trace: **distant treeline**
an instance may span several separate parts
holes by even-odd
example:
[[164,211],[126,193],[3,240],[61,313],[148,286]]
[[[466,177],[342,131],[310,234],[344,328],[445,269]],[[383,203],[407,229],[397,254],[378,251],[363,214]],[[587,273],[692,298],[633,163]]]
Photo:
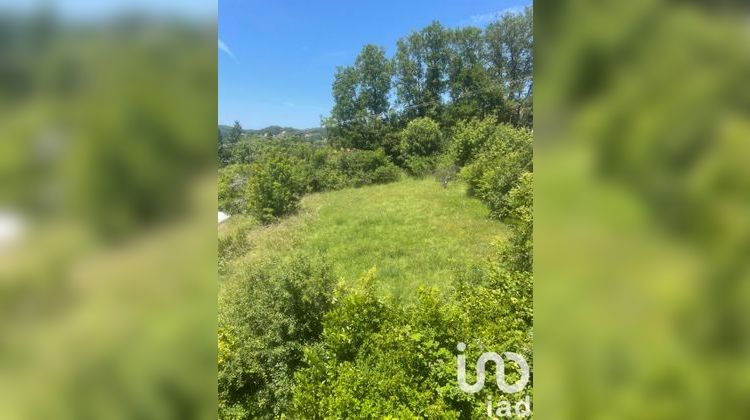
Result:
[[[326,129],[323,127],[318,127],[302,129],[291,127],[285,127],[274,125],[272,125],[267,127],[259,129],[242,129],[241,133],[248,136],[275,137],[300,137],[314,141],[323,140],[326,136]],[[229,135],[233,127],[231,126],[219,124],[219,132],[224,136]]]

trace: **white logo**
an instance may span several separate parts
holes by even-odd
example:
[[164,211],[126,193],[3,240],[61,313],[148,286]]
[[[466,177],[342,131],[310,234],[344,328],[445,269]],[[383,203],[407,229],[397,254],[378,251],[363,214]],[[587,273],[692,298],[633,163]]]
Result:
[[505,381],[505,371],[504,360],[499,354],[492,352],[485,352],[479,358],[476,365],[476,383],[470,386],[466,381],[466,357],[463,353],[467,346],[462,342],[457,345],[458,352],[462,352],[457,356],[457,377],[459,386],[462,391],[469,393],[477,393],[484,387],[485,381],[485,366],[487,362],[494,362],[496,367],[496,382],[498,387],[502,392],[511,394],[520,392],[527,385],[529,378],[529,367],[524,357],[516,353],[510,352],[503,352],[505,358],[514,362],[519,366],[521,374],[520,379],[515,383],[509,386]]

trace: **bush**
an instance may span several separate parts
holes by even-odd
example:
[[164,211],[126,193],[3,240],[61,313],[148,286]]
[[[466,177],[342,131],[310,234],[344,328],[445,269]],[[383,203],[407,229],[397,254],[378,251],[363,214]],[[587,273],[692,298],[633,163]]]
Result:
[[432,174],[436,168],[438,159],[434,156],[407,156],[404,161],[404,167],[407,173],[415,177],[423,177]]
[[400,172],[396,166],[391,162],[382,150],[371,151],[361,150],[344,150],[334,153],[334,164],[337,171],[339,171],[344,179],[348,180],[348,186],[360,187],[366,185],[386,183],[396,181],[400,178]]
[[417,118],[409,122],[405,129],[401,133],[401,153],[405,160],[415,156],[422,157],[433,156],[439,154],[443,145],[442,135],[438,123],[429,118]]
[[280,217],[291,213],[297,209],[300,199],[307,186],[305,167],[299,160],[290,158],[279,153],[268,156],[260,162],[256,163],[251,166],[252,175],[248,180],[246,192],[248,212],[264,223],[269,223]]
[[498,127],[496,118],[491,117],[483,119],[475,119],[467,121],[459,121],[453,131],[452,139],[448,148],[448,154],[452,157],[455,164],[459,166],[464,166],[474,161],[479,153],[489,144]]
[[[531,364],[531,326],[516,312],[531,313],[530,299],[516,299],[516,292],[531,293],[526,289],[509,288],[505,291],[478,284],[470,279],[457,285],[453,290],[442,294],[434,290],[422,290],[416,302],[405,305],[379,297],[373,286],[373,272],[363,280],[364,286],[359,288],[343,288],[336,292],[333,307],[324,318],[324,330],[321,341],[307,348],[304,355],[304,367],[295,374],[292,412],[304,418],[479,418],[485,411],[485,402],[493,388],[487,387],[477,395],[471,395],[458,391],[456,385],[455,349],[458,342],[471,343],[467,356],[477,358],[481,346],[491,349],[505,349],[522,353]],[[517,374],[508,366],[510,376]],[[485,268],[478,273],[486,273],[490,268]]]
[[[336,294],[335,305],[324,319],[324,330],[322,342],[306,350],[304,359],[306,367],[295,374],[293,412],[303,418],[374,418],[457,417],[457,413],[440,397],[440,389],[456,374],[444,369],[430,369],[430,363],[452,357],[451,353],[439,350],[436,336],[442,333],[440,324],[419,326],[419,319],[425,317],[422,311],[407,312],[401,306],[379,297],[373,283],[374,269],[363,280],[359,288],[342,288]],[[433,313],[435,307],[430,304],[427,313]]]
[[508,216],[511,209],[507,205],[506,196],[517,183],[520,176],[524,173],[532,171],[532,135],[530,130],[514,128],[506,125],[501,125],[496,127],[491,137],[473,162],[461,170],[461,177],[467,182],[469,193],[478,197],[488,205],[492,218],[503,219]]
[[245,193],[250,172],[250,166],[241,164],[232,164],[219,169],[218,180],[218,208],[231,215],[239,214],[245,212],[247,205],[247,201]]
[[401,175],[399,168],[380,150],[336,150],[293,139],[280,140],[263,140],[251,138],[239,143],[237,150],[244,152],[241,162],[253,162],[249,164],[233,163],[219,170],[219,208],[231,214],[249,213],[265,224],[295,211],[303,194],[331,190],[397,181]]
[[509,240],[509,247],[503,259],[506,262],[503,264],[511,270],[531,272],[533,265],[533,174],[529,172],[522,174],[517,185],[509,192],[506,201],[506,207],[510,209],[509,220],[512,230],[512,234]]
[[231,265],[232,260],[243,255],[251,249],[251,244],[248,240],[248,235],[259,224],[256,220],[247,216],[233,216],[231,224],[225,232],[219,234],[218,243],[218,270],[220,274],[226,273],[227,267]]
[[241,279],[236,279],[227,285],[220,304],[218,342],[218,372],[219,418],[226,419],[267,418],[280,417],[291,399],[293,373],[299,368],[304,347],[319,341],[323,328],[323,316],[331,306],[335,277],[330,266],[317,256],[297,255],[281,261],[268,261],[249,268]]
[[392,164],[381,166],[373,170],[370,180],[372,184],[384,184],[397,181],[401,178],[401,172],[398,167]]
[[310,157],[309,168],[309,173],[307,177],[309,184],[307,189],[311,192],[318,192],[341,189],[347,186],[348,181],[344,175],[337,169],[332,157],[333,153],[333,149],[326,147],[320,147],[313,151]]

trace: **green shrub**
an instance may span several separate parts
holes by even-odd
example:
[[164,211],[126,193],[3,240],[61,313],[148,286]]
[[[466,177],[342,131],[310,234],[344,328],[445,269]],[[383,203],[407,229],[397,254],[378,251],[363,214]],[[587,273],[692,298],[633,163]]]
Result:
[[382,150],[363,150],[351,149],[337,150],[330,147],[315,145],[301,139],[293,138],[279,140],[250,137],[234,145],[233,163],[219,170],[219,208],[233,214],[249,213],[265,224],[296,210],[302,194],[393,182],[400,179],[401,171]]
[[246,192],[248,212],[264,223],[269,223],[280,217],[291,213],[297,209],[300,200],[307,186],[305,166],[299,161],[279,153],[268,156],[261,161],[252,165],[251,170],[252,175],[248,180]]
[[317,256],[297,255],[281,261],[267,261],[248,268],[241,279],[230,280],[220,302],[218,341],[218,373],[219,419],[240,419],[281,417],[291,399],[293,374],[300,366],[304,347],[319,340],[323,329],[323,316],[331,306],[335,278],[330,266]]
[[[458,342],[470,343],[467,357],[477,358],[481,348],[521,352],[531,364],[531,342],[530,325],[516,312],[530,313],[530,306],[520,308],[515,304],[530,305],[530,299],[516,300],[516,288],[501,290],[478,284],[472,278],[457,284],[452,291],[442,294],[434,290],[422,290],[416,302],[406,305],[379,297],[373,286],[372,271],[363,281],[364,287],[337,290],[334,306],[324,318],[324,330],[321,342],[307,347],[304,354],[304,367],[295,374],[292,412],[303,418],[477,418],[485,413],[485,400],[492,392],[491,386],[473,396],[457,390],[456,381],[455,349]],[[477,273],[484,275],[490,269],[485,267]],[[517,374],[508,366],[509,377]]]
[[329,162],[324,166],[314,169],[309,179],[310,183],[310,191],[315,192],[330,191],[342,189],[350,186],[351,180],[346,177],[342,172],[338,170],[333,162]]
[[384,184],[397,181],[401,178],[401,172],[398,167],[393,164],[388,164],[377,168],[372,172],[370,180],[372,184]]
[[295,383],[292,411],[302,418],[372,418],[457,417],[457,413],[440,397],[439,390],[456,372],[449,373],[447,369],[430,369],[430,363],[451,358],[450,352],[440,351],[435,336],[441,333],[439,323],[421,328],[417,320],[423,316],[416,312],[407,312],[400,306],[380,297],[373,284],[374,269],[362,281],[363,286],[351,289],[343,288],[337,292],[334,306],[324,319],[324,330],[322,342],[305,350],[305,367],[295,375]]
[[360,187],[366,185],[387,183],[395,181],[400,178],[400,172],[396,166],[392,163],[382,150],[371,151],[365,150],[341,150],[334,153],[334,164],[336,169],[341,173],[343,178],[348,180],[348,186]]
[[433,156],[439,154],[443,145],[442,134],[438,123],[427,117],[411,120],[401,133],[401,153],[405,160],[409,157],[418,156],[422,157]]
[[432,174],[435,170],[437,165],[438,159],[436,156],[407,156],[404,160],[404,168],[408,174],[417,177],[423,177]]
[[511,209],[507,205],[506,196],[517,183],[520,176],[524,173],[532,170],[532,134],[530,130],[514,128],[506,125],[501,125],[496,127],[489,141],[477,155],[476,159],[461,170],[461,177],[468,183],[468,192],[478,197],[487,204],[493,218],[502,219],[508,217]]
[[483,119],[475,119],[467,121],[459,121],[454,128],[452,138],[448,148],[448,153],[453,159],[454,163],[460,166],[464,166],[474,161],[479,153],[485,148],[487,144],[491,143],[493,135],[495,135],[498,124],[496,118],[490,117]]
[[506,200],[506,206],[510,209],[508,221],[511,226],[512,234],[509,240],[509,248],[504,257],[504,265],[512,270],[531,272],[533,265],[533,175],[530,171],[521,175],[517,184],[509,193]]
[[247,186],[247,180],[250,174],[250,166],[241,164],[231,164],[219,169],[218,180],[218,208],[231,215],[239,214],[245,212],[247,205],[247,199],[245,194]]
[[332,148],[326,147],[315,148],[309,158],[308,166],[309,172],[307,177],[308,183],[308,190],[311,192],[318,192],[341,189],[347,187],[347,180],[343,174],[337,169],[332,157],[334,152]]

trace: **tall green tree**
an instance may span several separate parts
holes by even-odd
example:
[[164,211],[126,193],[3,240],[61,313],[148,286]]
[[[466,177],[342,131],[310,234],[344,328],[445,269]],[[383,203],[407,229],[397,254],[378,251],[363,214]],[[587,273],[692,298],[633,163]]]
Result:
[[516,123],[530,125],[531,99],[533,91],[533,22],[532,9],[528,6],[522,14],[506,13],[499,20],[488,25],[485,31],[485,35],[488,48],[491,70],[494,76],[503,81],[506,97],[515,104],[515,112]]
[[395,60],[396,85],[398,102],[403,108],[403,116],[408,119],[426,116],[434,118],[439,118],[443,103],[443,95],[446,91],[447,85],[447,73],[450,56],[448,48],[449,42],[449,32],[439,22],[435,21],[419,32],[414,32],[398,41]]
[[356,68],[349,66],[344,67],[338,67],[335,74],[332,89],[334,104],[331,114],[331,118],[333,123],[334,135],[337,128],[347,128],[352,124],[357,117],[358,111],[357,94],[358,76]]
[[331,118],[323,122],[329,130],[333,145],[368,150],[374,150],[380,148],[389,149],[387,142],[390,128],[387,119],[390,106],[389,98],[392,75],[392,65],[385,55],[384,48],[373,45],[364,45],[353,66],[341,67],[337,69],[332,88],[334,103]]
[[494,117],[503,122],[510,122],[510,113],[503,92],[502,80],[492,76],[489,71],[488,48],[481,29],[473,27],[455,29],[450,33],[448,79],[448,86],[451,102],[444,117],[444,123],[450,126],[455,125],[458,121],[476,118]]
[[384,114],[388,111],[390,106],[388,96],[391,88],[392,70],[391,62],[386,58],[384,48],[369,44],[363,47],[356,60],[355,65],[359,78],[359,93],[358,100],[360,108],[373,115],[379,115]]
[[471,69],[478,68],[485,69],[487,62],[487,46],[484,40],[481,29],[474,27],[458,28],[450,33],[448,82],[450,91],[451,100],[455,102],[463,96],[472,93],[471,84],[468,83],[467,75]]

